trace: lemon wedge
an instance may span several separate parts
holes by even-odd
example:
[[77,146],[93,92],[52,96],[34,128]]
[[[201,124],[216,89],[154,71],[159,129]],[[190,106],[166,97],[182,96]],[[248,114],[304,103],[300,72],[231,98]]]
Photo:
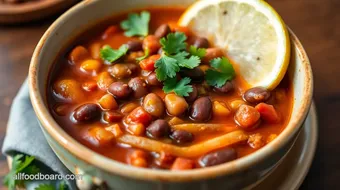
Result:
[[236,66],[240,75],[251,87],[261,86],[271,90],[277,86],[285,75],[290,59],[290,43],[288,31],[282,19],[279,15],[269,4],[262,0],[201,0],[190,6],[183,14],[177,23],[181,26],[189,27],[195,35],[207,37],[212,44],[225,50],[228,57]]

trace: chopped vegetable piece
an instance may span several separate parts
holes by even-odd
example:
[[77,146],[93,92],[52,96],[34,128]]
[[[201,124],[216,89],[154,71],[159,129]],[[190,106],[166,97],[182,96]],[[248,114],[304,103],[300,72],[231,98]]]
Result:
[[171,144],[166,144],[159,141],[143,137],[138,137],[131,135],[124,135],[117,139],[119,142],[123,143],[128,144],[134,147],[139,148],[153,152],[159,152],[165,151],[172,155],[182,157],[187,157],[194,158],[217,149],[231,145],[236,143],[243,142],[248,140],[248,135],[245,134],[245,132],[239,130],[229,133],[225,134],[215,138],[189,146],[185,147],[176,146]]
[[260,103],[255,107],[260,114],[262,119],[267,122],[270,123],[278,123],[280,120],[279,116],[274,107],[271,105],[264,103]]
[[251,129],[257,126],[257,125],[260,120],[260,114],[254,107],[246,105],[241,105],[235,114],[235,120],[237,124],[241,127],[245,129]]
[[145,127],[142,123],[138,123],[136,124],[129,124],[127,127],[127,131],[131,133],[133,135],[137,136],[141,136],[145,134]]
[[98,102],[102,109],[107,110],[117,109],[118,107],[118,105],[115,99],[112,95],[109,94],[105,94],[107,95],[102,96],[100,100]]
[[257,149],[258,149],[264,146],[265,144],[263,137],[260,133],[256,133],[256,134],[249,135],[248,143],[252,148]]
[[233,67],[230,62],[226,57],[221,57],[223,58],[216,58],[211,61],[211,67],[215,68],[213,69],[208,69],[206,72],[206,79],[208,84],[212,86],[222,87],[226,82],[231,80],[234,78],[235,74],[234,68]]
[[187,43],[186,45],[185,41],[187,38],[185,34],[180,32],[175,32],[177,33],[171,33],[167,35],[167,38],[162,38],[160,41],[163,51],[168,55],[176,54],[184,50],[185,50]]
[[198,48],[194,46],[191,45],[189,49],[189,53],[192,55],[196,56],[200,58],[203,58],[204,57],[206,53],[206,49],[202,48]]
[[235,131],[238,129],[235,125],[225,124],[219,124],[201,123],[189,123],[185,124],[179,124],[173,125],[170,127],[174,130],[184,130],[188,132],[195,133],[201,133],[203,134],[207,132],[222,132],[226,133],[230,132]]
[[231,109],[234,111],[235,111],[242,105],[247,103],[240,99],[236,99],[238,100],[233,100],[230,104]]
[[191,82],[191,79],[187,77],[186,77],[177,82],[177,78],[171,78],[167,79],[164,83],[163,91],[166,93],[174,92],[176,95],[183,96],[189,96],[189,93],[193,91],[193,89],[191,85],[187,85]]
[[124,134],[121,129],[119,125],[120,124],[116,124],[112,125],[108,127],[107,127],[104,129],[110,132],[117,138]]
[[195,162],[193,160],[179,157],[178,159],[177,157],[173,164],[171,168],[171,170],[189,170],[194,168],[195,166]]
[[213,103],[213,112],[214,116],[219,116],[226,117],[230,115],[231,113],[231,112],[228,108],[223,102],[215,101]]
[[119,59],[121,57],[127,53],[128,49],[127,45],[123,44],[125,45],[119,46],[121,47],[117,50],[112,49],[109,45],[104,46],[100,51],[100,55],[102,59],[106,61],[110,64],[115,61]]
[[185,123],[186,122],[181,119],[177,117],[173,117],[168,121],[169,125],[176,125]]
[[130,123],[141,123],[145,125],[146,126],[150,123],[152,119],[151,115],[147,112],[141,107],[136,107],[127,117],[127,122]]
[[156,54],[158,55],[153,55],[139,62],[139,64],[141,68],[141,69],[149,71],[154,71],[155,69],[155,65],[156,61],[160,59],[160,55]]
[[89,138],[88,136],[90,142],[97,146],[106,146],[110,144],[115,137],[116,136],[112,133],[101,127],[97,126],[92,128],[88,131]]
[[150,17],[150,13],[146,11],[142,11],[139,16],[137,13],[133,13],[128,15],[128,19],[121,22],[121,29],[122,27],[125,31],[126,30],[124,34],[129,37],[134,36],[147,36],[149,31],[149,25]]

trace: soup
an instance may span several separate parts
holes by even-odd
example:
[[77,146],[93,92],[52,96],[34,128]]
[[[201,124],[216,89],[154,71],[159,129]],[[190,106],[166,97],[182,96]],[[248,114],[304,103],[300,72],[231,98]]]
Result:
[[62,52],[57,59],[51,75],[47,95],[51,112],[59,125],[75,139],[96,152],[117,161],[138,167],[160,169],[181,170],[208,167],[228,162],[252,153],[274,140],[284,129],[290,117],[293,97],[290,81],[285,77],[279,86],[270,91],[261,87],[250,87],[238,73],[237,65],[227,58],[225,51],[211,44],[207,38],[193,33],[187,27],[180,27],[176,23],[184,9],[159,7],[144,10],[135,10],[131,13],[118,15],[86,31],[70,44],[68,49]]

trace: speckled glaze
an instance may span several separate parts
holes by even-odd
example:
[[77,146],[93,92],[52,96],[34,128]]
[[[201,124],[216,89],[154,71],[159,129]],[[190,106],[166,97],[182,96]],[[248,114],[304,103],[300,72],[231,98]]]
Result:
[[30,94],[33,106],[45,135],[49,143],[62,162],[74,173],[84,173],[91,177],[85,183],[92,181],[99,184],[104,180],[111,189],[120,190],[177,190],[192,189],[199,190],[240,189],[252,186],[265,178],[283,159],[294,143],[311,104],[313,85],[311,67],[307,56],[301,44],[294,34],[290,30],[292,49],[291,62],[288,71],[293,84],[294,94],[294,103],[292,116],[286,129],[272,142],[263,148],[252,154],[228,163],[212,167],[187,171],[168,171],[154,170],[132,167],[104,157],[94,152],[77,142],[70,136],[55,122],[48,109],[45,95],[48,75],[54,59],[62,48],[68,44],[69,39],[99,21],[116,13],[132,9],[153,6],[166,6],[170,5],[183,6],[188,6],[196,0],[173,0],[169,1],[159,0],[127,0],[123,1],[113,0],[84,0],[67,12],[54,22],[41,39],[34,52],[29,71]]

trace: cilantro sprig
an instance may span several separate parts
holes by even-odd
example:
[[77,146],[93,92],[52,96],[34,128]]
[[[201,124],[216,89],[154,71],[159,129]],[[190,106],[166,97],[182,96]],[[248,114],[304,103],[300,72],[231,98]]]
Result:
[[123,44],[125,45],[120,46],[120,48],[116,50],[111,48],[109,45],[105,45],[100,51],[100,55],[103,60],[110,64],[111,63],[117,60],[121,57],[125,55],[127,53],[128,49],[127,45]]
[[187,68],[191,69],[198,66],[201,62],[198,56],[189,55],[189,53],[185,51],[187,45],[185,41],[187,38],[184,33],[177,32],[168,34],[166,38],[162,38],[160,41],[163,51],[163,53],[160,59],[156,61],[155,68],[156,66],[156,75],[159,81],[163,81],[169,78],[175,77],[177,72],[182,68]]
[[134,36],[147,36],[149,31],[149,25],[150,17],[150,13],[146,11],[142,11],[139,16],[137,13],[133,13],[128,15],[128,19],[121,22],[121,28],[125,30],[125,32],[124,34],[129,37]]
[[203,58],[206,54],[206,49],[202,48],[198,48],[194,46],[191,45],[189,49],[189,53],[192,55],[200,57],[198,58]]
[[191,81],[191,79],[187,77],[186,77],[177,82],[177,78],[171,78],[167,79],[164,83],[163,91],[166,93],[174,92],[176,94],[180,96],[189,96],[189,93],[193,91],[193,89],[191,85],[189,85]]
[[13,157],[11,171],[6,175],[4,179],[4,183],[10,190],[15,189],[16,186],[19,185],[23,185],[23,181],[17,180],[13,177],[19,173],[35,174],[39,172],[39,169],[35,166],[30,164],[34,161],[35,158],[32,156],[25,156],[21,154],[19,154]]
[[233,67],[229,60],[225,57],[221,57],[223,58],[216,58],[210,61],[210,66],[215,69],[208,69],[206,72],[206,80],[209,85],[218,87],[222,87],[226,82],[231,80],[234,78],[235,74],[234,68]]

